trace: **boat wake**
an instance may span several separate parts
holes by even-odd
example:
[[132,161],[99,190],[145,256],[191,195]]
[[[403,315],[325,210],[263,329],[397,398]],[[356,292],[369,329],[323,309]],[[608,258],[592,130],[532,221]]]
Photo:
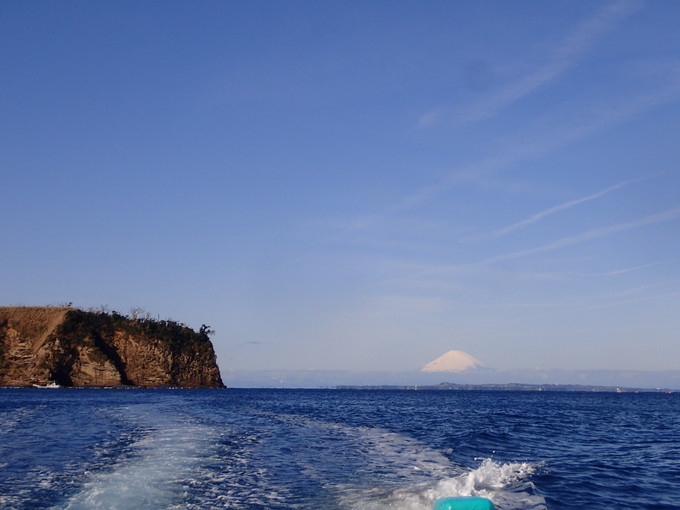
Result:
[[474,468],[463,467],[449,460],[451,451],[442,451],[412,437],[383,428],[334,422],[303,415],[248,409],[232,410],[217,408],[202,411],[138,404],[102,411],[117,429],[129,433],[113,442],[99,444],[102,461],[91,464],[92,471],[83,473],[55,509],[139,509],[264,508],[281,510],[325,508],[343,510],[431,510],[437,498],[457,496],[479,496],[491,499],[501,509],[545,510],[545,499],[533,494],[532,478],[540,463],[501,463],[485,458]]
[[87,509],[148,509],[169,508],[182,499],[183,486],[192,476],[193,469],[209,456],[217,434],[212,428],[200,424],[176,421],[167,416],[161,416],[152,410],[145,411],[144,406],[138,406],[125,412],[126,419],[132,420],[139,429],[139,436],[127,447],[127,451],[119,456],[117,461],[104,470],[89,474],[80,491],[58,507],[72,510]]
[[[196,510],[215,507],[248,510],[431,510],[437,498],[473,496],[490,498],[499,510],[545,510],[552,501],[577,501],[582,508],[680,508],[675,492],[678,399],[664,395],[552,395],[451,392],[361,392],[249,390],[227,392],[167,390],[92,390],[48,392],[26,389],[0,391],[0,508],[154,510]],[[564,449],[580,448],[579,458],[569,458],[569,470],[546,469],[541,466],[564,466]]]
[[545,498],[531,494],[533,485],[529,478],[541,464],[537,463],[497,463],[491,459],[484,459],[478,467],[452,477],[408,487],[403,487],[390,491],[375,489],[346,495],[342,499],[343,507],[355,510],[377,510],[388,509],[411,510],[431,510],[438,499],[448,497],[473,496],[489,498],[499,508],[534,510],[547,510]]
[[[289,448],[283,453],[295,458],[305,476],[312,480],[317,480],[328,494],[327,502],[336,501],[338,508],[357,510],[431,510],[437,498],[458,496],[478,496],[490,499],[501,509],[547,510],[545,499],[533,494],[532,476],[542,463],[499,463],[491,459],[481,459],[477,468],[466,468],[451,462],[446,454],[411,437],[383,429],[334,423],[301,416],[271,414],[269,419],[285,423],[287,427],[287,444],[298,444],[294,451]],[[269,443],[268,452],[272,458],[278,457],[276,443]],[[290,439],[293,434],[300,439]]]

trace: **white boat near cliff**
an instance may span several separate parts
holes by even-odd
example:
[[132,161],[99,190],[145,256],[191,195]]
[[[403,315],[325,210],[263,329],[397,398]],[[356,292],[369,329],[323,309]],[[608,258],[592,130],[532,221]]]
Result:
[[31,385],[35,388],[48,389],[54,389],[61,388],[61,386],[55,382],[51,381],[46,384],[35,383]]

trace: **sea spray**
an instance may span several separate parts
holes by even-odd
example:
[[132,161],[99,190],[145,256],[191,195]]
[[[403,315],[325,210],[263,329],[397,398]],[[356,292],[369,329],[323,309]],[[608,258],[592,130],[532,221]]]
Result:
[[372,492],[358,493],[344,498],[343,503],[353,510],[380,510],[387,509],[410,510],[431,510],[437,500],[444,497],[477,496],[490,499],[500,508],[531,510],[547,510],[545,499],[528,493],[534,487],[529,479],[541,463],[498,463],[489,458],[483,460],[479,467],[464,471],[456,476],[431,483],[399,488],[389,492]]

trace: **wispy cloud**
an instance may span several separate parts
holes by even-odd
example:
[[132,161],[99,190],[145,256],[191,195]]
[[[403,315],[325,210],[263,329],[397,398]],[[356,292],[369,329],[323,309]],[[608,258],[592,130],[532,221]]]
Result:
[[661,299],[666,299],[672,297],[680,296],[680,291],[674,291],[666,293],[650,295],[634,298],[595,305],[577,310],[580,311],[587,311],[618,306],[643,302]]
[[566,305],[559,303],[546,303],[543,302],[539,303],[504,303],[488,305],[488,307],[499,308],[522,308],[531,309],[540,308],[549,309],[560,308],[564,308]]
[[492,237],[490,238],[500,237],[527,226],[538,222],[558,212],[566,210],[576,206],[596,199],[604,196],[611,192],[626,186],[632,183],[637,182],[642,179],[631,179],[623,181],[592,194],[579,198],[564,202],[556,206],[551,207],[535,214],[523,220],[493,232],[484,237]]
[[[549,115],[523,130],[514,132],[512,137],[498,143],[499,147],[490,149],[491,155],[454,168],[444,177],[418,189],[378,212],[367,214],[342,222],[343,227],[336,225],[337,229],[349,234],[370,231],[396,215],[416,208],[432,200],[437,196],[456,186],[483,183],[491,176],[508,171],[522,163],[538,159],[592,136],[609,127],[623,123],[662,105],[674,103],[680,101],[680,60],[651,63],[647,73],[655,75],[654,83],[648,88],[634,93],[605,98],[592,105],[573,105],[571,119],[557,118]],[[519,224],[508,227],[512,230],[534,222],[556,212],[602,196],[636,181],[631,180],[621,182],[594,194],[562,204],[537,214],[538,218],[528,218]]]
[[408,195],[378,216],[382,218],[421,205],[441,193],[457,185],[481,182],[485,177],[498,172],[507,170],[523,162],[538,159],[593,135],[607,128],[627,121],[654,108],[680,100],[680,61],[659,62],[655,68],[659,75],[652,88],[634,94],[608,98],[590,106],[582,106],[575,111],[572,119],[552,119],[515,133],[512,138],[505,141],[503,148],[496,150],[495,154],[455,169],[444,178]]
[[627,268],[613,271],[606,273],[606,276],[614,276],[630,272],[648,268],[669,263],[674,262],[680,259],[676,258],[673,259],[665,260]]
[[[528,315],[518,315],[514,317],[497,322],[497,324],[506,324],[524,322],[534,322],[539,319],[576,314],[580,314],[584,312],[606,309],[658,300],[666,300],[680,296],[680,291],[672,291],[672,292],[642,296],[628,299],[611,301],[595,305],[585,306],[566,307],[562,309],[558,306],[553,310],[548,312]],[[591,328],[587,328],[583,331],[589,331]]]
[[495,256],[480,262],[474,265],[485,265],[523,257],[570,246],[636,228],[668,221],[680,218],[680,207],[663,212],[651,215],[633,221],[591,230],[585,232],[575,236],[565,237],[544,245],[514,252]]
[[[665,281],[629,289],[615,294],[602,296],[580,296],[577,300],[573,300],[560,303],[549,304],[545,306],[541,306],[541,304],[535,304],[535,308],[554,308],[554,310],[548,312],[519,316],[504,320],[502,323],[518,322],[523,321],[533,321],[544,318],[614,307],[672,297],[680,295],[680,291],[672,291],[664,293],[659,293],[649,294],[643,293],[649,289],[669,284]],[[599,303],[593,303],[593,300],[600,301]],[[527,308],[533,307],[528,304]],[[584,301],[589,304],[583,304]]]
[[388,285],[398,283],[414,286],[419,282],[433,277],[460,276],[475,274],[482,268],[502,262],[529,257],[534,255],[564,248],[629,230],[646,226],[674,220],[680,218],[680,207],[668,210],[632,221],[590,230],[574,236],[564,237],[555,241],[535,247],[497,255],[475,262],[447,265],[432,265],[421,270],[410,274],[403,274],[397,278],[393,278],[381,282],[380,285]]
[[446,110],[444,107],[439,107],[431,110],[421,115],[419,119],[418,118],[417,128],[421,129],[431,127],[439,123],[441,119],[444,115]]
[[[595,42],[640,7],[640,3],[632,0],[620,0],[606,5],[581,22],[564,38],[562,42],[550,55],[546,62],[514,82],[496,91],[471,107],[456,116],[455,125],[464,126],[493,117],[503,108],[519,100],[555,80],[580,61],[583,55],[593,46]],[[418,121],[418,128],[426,128],[437,124],[444,118],[443,109],[439,107],[423,114]]]

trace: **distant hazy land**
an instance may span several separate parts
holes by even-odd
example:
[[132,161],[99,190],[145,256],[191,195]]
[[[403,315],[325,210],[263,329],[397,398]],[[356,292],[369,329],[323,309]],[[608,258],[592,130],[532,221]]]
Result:
[[371,372],[311,370],[266,370],[256,371],[222,370],[225,383],[230,387],[273,388],[316,388],[350,386],[391,386],[396,387],[437,386],[443,383],[454,385],[499,385],[503,386],[516,385],[543,387],[557,385],[577,388],[592,387],[625,388],[629,389],[680,390],[680,371],[632,371],[604,370],[504,370],[483,368],[454,373],[427,373],[420,371],[396,371],[392,372],[378,371]]
[[631,388],[608,386],[601,386],[570,384],[545,384],[541,385],[512,383],[508,384],[462,384],[442,383],[438,385],[412,386],[396,386],[392,385],[376,386],[338,386],[337,389],[357,389],[374,390],[378,389],[389,390],[415,390],[419,391],[428,390],[432,390],[475,391],[530,391],[563,392],[604,392],[627,393],[674,393],[680,390],[673,390],[666,388]]
[[253,371],[229,370],[225,372],[227,384],[232,387],[269,388],[324,388],[342,387],[365,388],[399,388],[466,389],[584,391],[613,391],[624,389],[632,391],[652,390],[657,391],[680,390],[680,371],[554,370],[533,369],[521,370],[507,370],[489,367],[486,363],[465,352],[452,349],[418,369],[407,371],[296,370],[257,370]]

